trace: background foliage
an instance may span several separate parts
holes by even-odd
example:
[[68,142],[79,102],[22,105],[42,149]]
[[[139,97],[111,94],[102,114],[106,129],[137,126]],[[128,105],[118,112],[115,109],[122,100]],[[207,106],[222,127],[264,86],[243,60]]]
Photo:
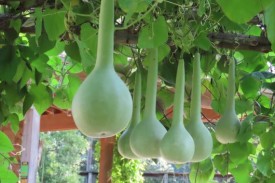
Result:
[[79,175],[81,163],[87,159],[85,155],[89,146],[88,140],[82,135],[77,131],[67,131],[65,132],[56,132],[41,134],[41,139],[43,142],[43,152],[39,169],[39,173],[38,182],[56,183],[60,182],[75,183],[82,182]]
[[[134,1],[122,0],[117,0],[115,13],[117,30],[114,57],[117,71],[131,88],[133,83],[133,73],[136,67],[133,57],[137,58],[146,70],[148,61],[146,48],[160,47],[159,79],[163,82],[158,92],[158,116],[161,122],[169,129],[170,123],[163,111],[172,104],[173,94],[169,89],[174,86],[178,58],[184,58],[186,71],[186,104],[185,112],[188,119],[191,84],[191,66],[193,53],[199,49],[202,56],[203,90],[211,93],[213,99],[211,105],[216,112],[222,113],[227,89],[227,69],[228,58],[234,58],[237,62],[237,82],[236,109],[239,116],[243,120],[239,136],[239,142],[233,144],[223,145],[216,141],[211,159],[201,163],[192,165],[192,172],[196,172],[196,179],[191,178],[192,182],[199,179],[210,180],[214,170],[224,175],[232,173],[237,182],[265,182],[270,183],[275,181],[274,139],[275,133],[274,103],[273,96],[275,88],[274,81],[275,31],[274,26],[275,2],[271,0],[245,0],[241,1],[233,0],[138,0]],[[70,109],[72,98],[81,82],[79,75],[90,72],[95,64],[97,41],[98,19],[100,0],[54,0],[42,1],[38,0],[26,1],[15,0],[11,1],[0,0],[0,126],[10,124],[14,132],[18,131],[18,125],[29,108],[34,105],[40,114],[52,105],[65,109]],[[4,134],[0,133],[0,181],[5,182],[8,176],[9,182],[15,182],[16,178],[8,168],[10,154],[13,150],[11,143]],[[239,39],[240,35],[246,39],[256,36],[256,40],[243,47],[246,42]],[[212,33],[220,33],[221,39],[215,41]],[[225,33],[229,34],[230,43],[222,42],[225,38]],[[142,78],[146,77],[145,71]],[[266,46],[262,44],[268,42]],[[227,45],[227,49],[222,49]]]

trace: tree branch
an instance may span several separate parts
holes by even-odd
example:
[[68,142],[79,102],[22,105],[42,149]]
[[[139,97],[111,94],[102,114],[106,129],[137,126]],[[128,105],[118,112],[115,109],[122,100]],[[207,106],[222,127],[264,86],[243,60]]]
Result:
[[[258,36],[253,36],[237,34],[229,33],[209,33],[208,36],[209,39],[214,45],[215,46],[219,48],[224,48],[234,50],[248,50],[266,53],[271,51],[271,44],[267,38],[266,37]],[[136,44],[138,39],[138,32],[129,29],[125,30],[120,30],[115,32],[115,43],[118,44]],[[9,25],[10,19],[14,18],[11,16],[7,16],[3,15],[1,16],[0,17],[0,31],[6,31],[9,29]],[[31,34],[35,32],[35,28],[33,27],[21,27],[21,32],[24,33],[29,33]],[[76,34],[79,34],[80,31],[76,31]],[[65,37],[66,40],[66,36],[62,36]]]
[[265,37],[253,36],[236,34],[226,33],[208,33],[208,38],[214,43],[216,47],[220,48],[224,48],[236,50],[249,50],[266,53],[271,51],[271,44],[267,38]]

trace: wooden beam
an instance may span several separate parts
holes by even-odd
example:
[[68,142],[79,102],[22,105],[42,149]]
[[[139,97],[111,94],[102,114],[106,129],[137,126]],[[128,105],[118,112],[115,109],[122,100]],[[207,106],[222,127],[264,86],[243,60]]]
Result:
[[22,152],[21,159],[21,170],[24,170],[27,176],[23,176],[22,173],[24,172],[21,172],[21,182],[24,183],[36,183],[36,177],[38,166],[39,145],[40,122],[40,117],[38,113],[35,109],[33,106],[26,114],[24,124],[22,143],[23,148],[26,149]]
[[54,131],[74,130],[78,129],[77,128],[75,124],[72,116],[65,113],[58,113],[60,114],[48,115],[43,115],[41,118],[41,125],[40,130],[41,132]]

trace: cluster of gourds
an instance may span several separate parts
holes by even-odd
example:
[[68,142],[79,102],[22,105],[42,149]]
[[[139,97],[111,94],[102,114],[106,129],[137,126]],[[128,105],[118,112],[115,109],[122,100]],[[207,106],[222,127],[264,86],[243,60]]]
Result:
[[[185,82],[184,61],[179,59],[176,81],[176,88],[174,102],[173,119],[171,127],[168,131],[165,128],[158,120],[156,116],[156,102],[158,67],[158,48],[150,50],[150,56],[151,60],[148,69],[148,73],[146,95],[145,108],[143,118],[140,122],[141,81],[139,69],[136,73],[134,96],[134,103],[127,87],[115,72],[113,62],[114,32],[114,0],[101,0],[101,6],[99,28],[98,47],[96,64],[94,69],[88,76],[78,90],[73,100],[72,109],[72,114],[76,125],[83,134],[96,138],[110,137],[120,132],[125,129],[131,120],[131,123],[121,136],[118,142],[118,149],[122,156],[132,159],[141,158],[156,158],[161,157],[170,162],[175,163],[196,162],[201,161],[210,156],[213,144],[211,135],[207,128],[203,125],[201,118],[201,103],[200,56],[197,52],[194,57],[192,94],[191,101],[190,122],[186,128],[183,121],[184,101],[184,88]],[[235,92],[235,62],[231,61],[229,71],[229,83],[227,101],[227,106],[224,114],[217,124],[216,131],[217,139],[222,143],[235,143],[238,130],[240,126],[235,110],[234,96]]]

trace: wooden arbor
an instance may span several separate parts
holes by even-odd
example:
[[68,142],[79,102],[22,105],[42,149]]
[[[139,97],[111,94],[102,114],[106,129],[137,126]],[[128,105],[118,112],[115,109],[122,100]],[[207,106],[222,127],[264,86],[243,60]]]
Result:
[[[40,157],[39,156],[41,150],[39,138],[39,132],[57,131],[74,130],[78,130],[74,122],[70,111],[58,109],[57,107],[53,106],[40,116],[33,107],[26,114],[24,122],[21,123],[19,132],[16,134],[13,133],[9,127],[2,127],[0,130],[5,132],[10,138],[13,142],[16,151],[21,152],[22,150],[21,157],[17,155],[18,162],[22,163],[13,166],[13,171],[18,175],[21,168],[21,182],[34,183],[36,178],[37,168],[39,164]],[[112,166],[113,146],[114,148],[115,138],[111,137],[112,138],[101,139],[101,150],[100,171],[99,178],[100,182],[111,182],[110,177],[110,173]],[[215,121],[219,118],[218,114],[214,112],[210,106],[211,102],[211,96],[209,93],[205,93],[202,97],[202,105],[203,121],[206,122],[209,120],[211,121]],[[173,110],[172,106],[166,109],[165,113],[168,118],[171,118]]]

